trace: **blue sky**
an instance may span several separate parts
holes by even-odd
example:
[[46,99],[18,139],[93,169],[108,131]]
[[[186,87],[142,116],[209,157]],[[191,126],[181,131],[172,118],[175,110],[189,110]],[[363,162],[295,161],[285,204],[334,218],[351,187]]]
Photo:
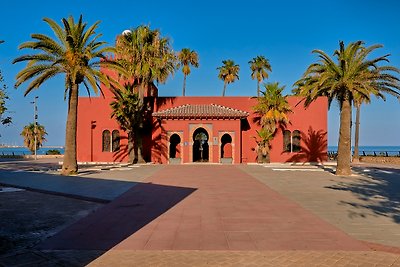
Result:
[[[293,83],[301,77],[307,67],[318,59],[310,52],[314,49],[321,49],[331,55],[338,46],[339,39],[348,42],[359,40],[365,41],[366,45],[383,44],[384,48],[377,50],[374,55],[379,56],[390,52],[390,64],[400,68],[400,2],[384,0],[378,1],[367,0],[361,1],[344,0],[334,1],[212,1],[107,1],[74,0],[70,1],[6,1],[2,6],[0,40],[6,40],[0,47],[0,68],[3,72],[11,100],[8,106],[14,121],[13,125],[6,127],[0,126],[0,143],[22,144],[22,138],[19,134],[24,126],[33,120],[33,106],[29,103],[38,95],[39,122],[45,126],[48,132],[47,145],[64,145],[67,104],[64,100],[63,77],[55,78],[26,97],[22,97],[26,84],[16,90],[13,88],[16,73],[24,67],[24,62],[13,66],[10,61],[25,52],[16,49],[20,43],[30,40],[30,34],[37,33],[52,34],[47,24],[42,21],[45,16],[57,21],[70,15],[77,17],[83,13],[84,20],[91,24],[100,19],[99,32],[103,33],[103,40],[113,46],[116,35],[127,29],[143,24],[160,29],[163,35],[171,39],[175,51],[188,47],[197,51],[200,59],[200,68],[192,70],[192,74],[187,78],[187,95],[221,95],[223,82],[217,78],[217,69],[223,59],[231,59],[240,65],[240,80],[227,86],[227,96],[254,95],[256,91],[256,82],[251,80],[248,61],[258,55],[263,55],[270,60],[273,70],[268,81],[286,85],[286,93],[290,93]],[[362,107],[360,145],[400,145],[398,134],[400,130],[400,101],[389,96],[386,102],[374,98],[372,104]],[[159,86],[160,96],[181,95],[183,75],[180,70],[163,85]],[[338,138],[339,114],[338,107],[334,103],[328,115],[328,145],[336,145]]]

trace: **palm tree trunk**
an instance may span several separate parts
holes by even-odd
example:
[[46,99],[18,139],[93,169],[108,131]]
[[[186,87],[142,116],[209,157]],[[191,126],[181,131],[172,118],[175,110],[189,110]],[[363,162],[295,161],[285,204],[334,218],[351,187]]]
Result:
[[[145,163],[142,152],[143,152],[142,135],[143,133],[141,129],[142,129],[143,125],[140,125],[139,129],[135,129],[135,135],[134,133],[135,138],[134,143],[134,157],[135,155],[134,163]],[[148,85],[142,82],[139,86],[139,95],[140,104],[144,106],[144,91],[148,89]]]
[[186,82],[186,75],[184,74],[183,86],[183,90],[182,95],[185,96]]
[[226,87],[227,83],[225,82],[224,81],[223,93],[222,91],[222,96],[225,96]]
[[269,143],[267,143],[266,146],[265,162],[266,163],[270,163],[270,154]]
[[61,174],[64,175],[68,175],[76,173],[78,171],[76,149],[76,144],[77,122],[78,95],[78,91],[79,85],[75,83],[69,90],[68,112],[66,126],[66,133],[65,150],[62,169]]
[[259,84],[260,86],[260,82],[258,79],[257,81],[257,97],[260,97],[260,87]]
[[134,144],[135,136],[133,131],[130,131],[128,134],[128,162],[129,164],[133,164],[135,159],[135,155]]
[[358,163],[359,161],[359,135],[360,117],[360,108],[361,104],[357,104],[356,107],[356,113],[355,130],[355,135],[354,150],[353,161],[354,163]]
[[351,118],[351,100],[347,97],[343,100],[340,114],[340,127],[339,134],[338,151],[337,164],[336,175],[351,175],[351,169],[350,165],[351,159],[351,135],[350,137],[351,130],[350,126]]
[[259,145],[257,151],[257,162],[259,163],[263,163],[263,158],[264,158],[262,149],[261,145]]
[[143,151],[142,132],[139,130],[138,130],[135,135],[134,148],[134,157],[135,155],[134,163],[145,163],[145,161],[143,157]]

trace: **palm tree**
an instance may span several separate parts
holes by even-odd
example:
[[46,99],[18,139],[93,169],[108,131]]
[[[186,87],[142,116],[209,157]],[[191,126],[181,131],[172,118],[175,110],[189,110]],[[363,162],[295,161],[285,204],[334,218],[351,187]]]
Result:
[[346,48],[343,42],[339,42],[339,49],[334,52],[336,61],[320,50],[314,50],[320,59],[319,62],[310,65],[301,79],[295,83],[296,88],[293,90],[297,95],[304,96],[305,100],[304,104],[307,106],[319,96],[327,96],[330,104],[334,100],[338,101],[340,109],[340,124],[338,146],[337,175],[351,175],[351,169],[350,165],[351,157],[351,138],[350,134],[351,124],[351,112],[352,102],[362,97],[365,101],[370,101],[371,94],[384,99],[383,93],[387,93],[395,96],[400,97],[400,91],[399,78],[391,73],[400,73],[399,69],[391,66],[378,66],[378,63],[385,62],[389,62],[388,58],[389,54],[371,59],[367,59],[371,52],[383,46],[381,45],[375,45],[368,47],[364,47],[364,42],[358,41],[349,44]]
[[354,138],[354,149],[353,162],[357,163],[358,162],[359,162],[359,139],[360,133],[359,135],[360,129],[359,131],[360,125],[360,113],[361,105],[364,101],[364,103],[368,103],[371,101],[368,99],[366,99],[361,96],[362,95],[355,94],[355,97],[353,101],[354,105],[356,109],[355,129]]
[[[3,117],[4,113],[7,112],[6,102],[9,98],[7,94],[7,86],[4,82],[4,79],[1,70],[0,71],[0,123],[4,125],[6,125],[11,124],[12,120],[11,117]],[[2,40],[0,40],[0,44],[5,42]]]
[[[165,83],[168,77],[174,74],[177,64],[177,60],[168,38],[161,37],[160,30],[152,30],[147,26],[142,25],[130,30],[124,31],[123,34],[117,37],[115,49],[117,62],[126,70],[118,75],[126,81],[124,86],[137,93],[140,105],[144,105],[144,96],[155,96],[156,84]],[[138,147],[135,161],[140,163],[145,162],[142,153],[143,151],[141,139],[141,133],[146,120],[145,113],[141,113],[143,117],[140,124],[134,125],[140,129],[131,129],[130,132],[135,133],[132,137]],[[136,102],[135,105],[128,109],[136,110]],[[144,106],[143,109],[147,110],[152,108]],[[116,100],[120,99],[117,91]],[[120,127],[125,127],[122,123]],[[134,102],[126,102],[128,104]]]
[[133,89],[127,85],[126,88],[114,92],[115,95],[114,100],[111,104],[112,112],[111,117],[116,119],[123,130],[127,132],[128,136],[128,143],[129,163],[136,163],[141,153],[140,148],[142,147],[138,144],[141,143],[140,132],[142,125],[144,117],[144,106],[141,102],[139,98],[138,93],[135,93]]
[[36,150],[38,150],[43,144],[46,141],[45,136],[47,133],[45,130],[44,126],[37,124],[35,128],[35,123],[31,123],[28,125],[24,126],[24,127],[20,135],[23,136],[24,140],[24,144],[34,155],[35,147],[35,131],[36,133]]
[[138,92],[139,98],[143,103],[145,93],[152,95],[151,89],[155,89],[155,84],[161,83],[165,83],[168,77],[174,74],[177,64],[177,60],[168,38],[162,37],[159,30],[151,30],[149,26],[141,25],[134,29],[125,31],[122,35],[118,36],[116,43],[115,50],[117,57],[117,62],[124,67],[125,72],[119,74]]
[[199,66],[199,62],[198,55],[194,50],[190,50],[189,48],[183,48],[178,54],[178,59],[180,62],[181,67],[182,65],[182,71],[184,75],[183,88],[182,95],[185,96],[186,84],[186,78],[191,72],[190,65],[194,66],[196,68],[200,67]]
[[257,56],[247,63],[251,64],[250,65],[250,68],[252,72],[251,75],[252,80],[256,79],[257,81],[257,95],[259,98],[260,94],[260,84],[263,80],[268,78],[268,71],[271,72],[272,70],[271,66],[268,59],[267,59],[263,56]]
[[278,82],[270,83],[264,84],[265,91],[261,91],[261,96],[257,98],[258,102],[253,108],[253,109],[258,116],[259,122],[262,127],[267,129],[275,135],[277,129],[277,125],[280,127],[285,127],[286,124],[289,123],[289,119],[288,114],[292,112],[291,108],[287,100],[287,96],[282,95],[285,86],[279,86]]
[[269,153],[270,151],[270,143],[274,137],[274,133],[272,133],[269,129],[263,128],[262,127],[259,131],[255,131],[257,132],[257,137],[254,137],[257,144],[256,150],[257,152],[257,162],[260,163],[265,163],[263,162],[269,163],[270,161]]
[[8,117],[3,117],[4,114],[7,113],[8,107],[7,109],[6,103],[9,99],[9,98],[6,91],[7,89],[7,87],[5,83],[4,84],[4,79],[1,70],[0,71],[0,114],[0,123],[4,125],[6,125],[11,124],[12,120],[11,117],[7,116]]
[[18,87],[29,80],[33,79],[29,84],[25,92],[25,96],[35,89],[39,88],[43,83],[57,75],[61,74],[65,74],[65,98],[68,94],[68,112],[66,126],[65,154],[61,174],[66,175],[76,173],[78,169],[77,163],[76,152],[77,110],[79,90],[79,86],[83,84],[90,95],[90,87],[97,94],[100,89],[100,82],[109,87],[111,79],[107,75],[100,71],[101,67],[123,71],[116,63],[107,59],[105,52],[113,50],[109,47],[104,47],[105,42],[97,41],[101,35],[96,33],[100,21],[87,28],[87,24],[82,21],[81,15],[77,24],[71,15],[68,19],[62,18],[63,28],[52,20],[48,18],[43,19],[51,28],[55,35],[55,39],[43,34],[32,34],[31,37],[35,40],[26,42],[20,45],[18,49],[32,49],[39,52],[35,54],[24,55],[15,59],[13,63],[28,61],[27,66],[17,74],[16,79],[15,87]]
[[222,94],[222,96],[225,96],[226,89],[226,85],[233,82],[237,79],[239,79],[239,78],[238,74],[240,69],[239,65],[235,64],[233,60],[222,60],[223,66],[217,68],[217,70],[219,70],[218,78],[224,81],[224,86]]
[[[284,128],[286,124],[290,122],[288,116],[292,111],[290,106],[287,100],[287,96],[283,96],[282,93],[285,87],[283,86],[279,86],[278,82],[274,83],[270,83],[264,84],[265,91],[261,91],[262,97],[257,97],[258,103],[252,108],[257,115],[256,119],[259,123],[262,128],[262,130],[258,132],[259,141],[257,141],[258,147],[258,157],[262,156],[266,158],[267,162],[269,162],[269,143],[274,137],[277,131],[277,126]],[[257,160],[260,162],[260,159]]]

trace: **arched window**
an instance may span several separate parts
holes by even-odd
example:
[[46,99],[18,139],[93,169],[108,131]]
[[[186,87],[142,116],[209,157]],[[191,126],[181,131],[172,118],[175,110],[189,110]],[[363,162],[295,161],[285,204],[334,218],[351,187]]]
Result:
[[109,130],[104,130],[102,134],[102,151],[105,152],[110,152],[111,150],[111,146],[110,148],[111,142],[111,135]]
[[284,130],[283,133],[283,151],[286,152],[290,152],[292,151],[291,142],[291,131],[287,130]]
[[292,152],[297,152],[301,151],[301,143],[300,145],[301,139],[301,134],[299,130],[294,130],[292,136]]
[[112,133],[112,151],[114,152],[119,151],[120,147],[120,134],[118,130],[113,130]]

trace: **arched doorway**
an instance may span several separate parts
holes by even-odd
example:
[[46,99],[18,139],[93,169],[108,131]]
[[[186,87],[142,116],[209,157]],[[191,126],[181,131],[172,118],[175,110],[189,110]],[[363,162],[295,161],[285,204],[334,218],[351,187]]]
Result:
[[179,147],[178,147],[181,141],[181,139],[179,135],[177,134],[172,134],[170,138],[169,156],[169,157],[173,159],[176,158],[180,158],[180,151]]
[[221,148],[220,146],[221,152],[220,151],[221,159],[220,158],[221,163],[232,163],[233,159],[232,146],[232,138],[230,134],[226,133],[221,137]]
[[208,162],[209,160],[209,149],[208,142],[209,136],[207,132],[204,128],[199,128],[194,131],[193,136],[193,162]]
[[224,134],[221,138],[221,158],[232,158],[232,137],[228,134]]

